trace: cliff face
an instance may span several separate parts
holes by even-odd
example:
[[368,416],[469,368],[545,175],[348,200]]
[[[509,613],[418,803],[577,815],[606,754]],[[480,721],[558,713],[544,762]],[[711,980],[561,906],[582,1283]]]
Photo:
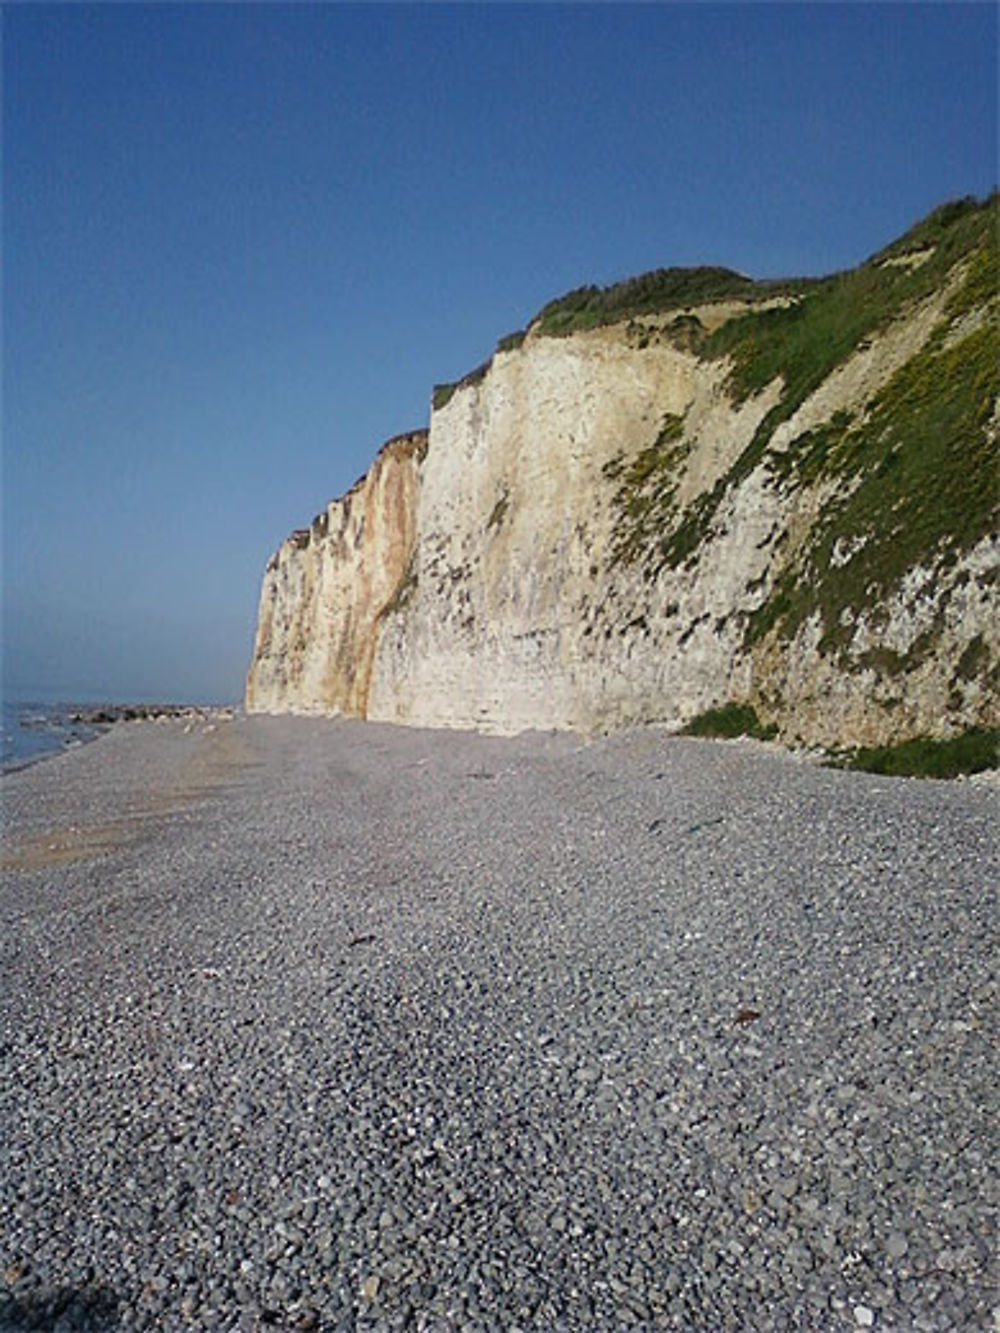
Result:
[[998,359],[995,201],[942,209],[858,270],[823,282],[756,285],[723,271],[665,272],[603,292],[587,289],[549,307],[481,371],[436,392],[429,435],[388,444],[365,479],[307,532],[293,535],[268,566],[246,699],[250,710],[335,712],[424,725],[598,730],[651,719],[677,725],[728,702],[749,703],[786,738],[829,745],[870,744],[917,734],[943,735],[998,721],[997,511]]
[[252,712],[307,712],[366,716],[378,627],[406,573],[415,545],[420,470],[427,446],[427,431],[418,431],[388,441],[367,473],[342,499],[333,501],[309,528],[293,533],[269,562],[262,587],[252,665],[247,681],[246,706]]

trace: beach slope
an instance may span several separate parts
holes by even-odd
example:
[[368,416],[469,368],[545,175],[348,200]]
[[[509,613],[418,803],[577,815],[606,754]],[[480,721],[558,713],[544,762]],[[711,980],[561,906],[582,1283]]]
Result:
[[321,719],[252,717],[214,723],[121,724],[95,743],[3,779],[2,1022],[0,1029],[0,1328],[123,1329],[988,1329],[999,1298],[988,1273],[995,1254],[995,1088],[997,797],[990,785],[906,781],[828,770],[750,742],[713,744],[646,728],[587,743],[565,733],[498,738]]

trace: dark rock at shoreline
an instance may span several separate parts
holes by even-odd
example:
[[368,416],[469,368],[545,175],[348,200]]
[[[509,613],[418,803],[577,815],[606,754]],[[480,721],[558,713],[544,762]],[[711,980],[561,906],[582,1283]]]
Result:
[[232,710],[224,707],[200,705],[140,703],[136,704],[104,704],[91,708],[74,710],[69,716],[70,721],[87,725],[110,725],[120,721],[156,721],[169,719],[208,720],[222,714],[231,716]]

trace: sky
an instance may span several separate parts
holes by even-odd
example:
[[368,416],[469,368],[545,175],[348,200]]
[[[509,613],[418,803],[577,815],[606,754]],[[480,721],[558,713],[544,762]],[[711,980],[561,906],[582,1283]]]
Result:
[[5,4],[2,16],[3,694],[20,699],[218,701],[241,699],[264,568],[271,551],[359,478],[387,437],[428,423],[432,384],[458,378],[559,293],[666,265],[724,264],[755,277],[828,273],[860,262],[947,198],[986,194],[997,184],[997,12],[993,4],[410,4],[55,5]]

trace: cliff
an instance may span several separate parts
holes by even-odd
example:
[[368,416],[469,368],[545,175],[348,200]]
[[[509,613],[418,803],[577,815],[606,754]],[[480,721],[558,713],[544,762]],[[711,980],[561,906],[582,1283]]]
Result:
[[268,565],[246,697],[250,711],[315,711],[434,726],[600,730],[653,719],[676,726],[725,703],[747,704],[784,738],[825,745],[868,744],[998,725],[998,429],[1000,425],[997,200],[946,205],[856,270],[821,280],[757,283],[723,269],[665,270],[606,289],[585,288],[547,306],[524,333],[503,340],[490,362],[456,385],[437,386],[429,430],[388,443],[363,481],[309,528],[291,537]]
[[268,563],[261,595],[253,662],[247,681],[246,706],[252,712],[300,711],[365,716],[380,621],[393,602],[411,560],[416,539],[420,465],[427,448],[427,431],[417,431],[391,439],[382,449],[369,471],[343,498],[331,502],[307,529],[295,531]]

